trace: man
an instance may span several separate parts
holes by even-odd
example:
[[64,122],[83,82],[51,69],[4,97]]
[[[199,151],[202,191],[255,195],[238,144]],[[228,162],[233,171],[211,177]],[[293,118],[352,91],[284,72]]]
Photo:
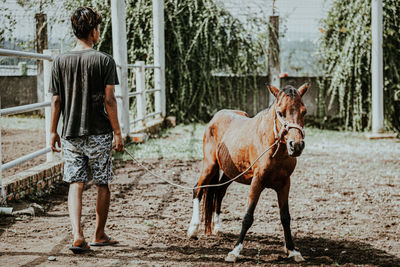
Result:
[[[64,150],[64,173],[63,180],[69,183],[68,208],[71,221],[74,241],[70,249],[75,253],[87,252],[90,248],[85,239],[81,225],[82,195],[85,183],[92,178],[97,187],[98,193],[96,207],[96,228],[92,246],[114,245],[118,242],[107,235],[104,230],[108,214],[110,199],[110,194],[108,183],[113,180],[111,156],[113,133],[114,132],[115,149],[123,152],[124,146],[117,115],[117,105],[114,93],[114,85],[119,84],[116,72],[116,65],[111,56],[93,49],[93,45],[98,43],[100,35],[100,25],[102,18],[98,12],[89,7],[79,7],[72,15],[71,20],[73,31],[77,39],[77,46],[71,51],[60,55],[53,61],[52,74],[49,92],[53,94],[51,101],[52,116],[51,123],[51,146],[53,151],[60,152],[60,140]],[[61,139],[56,130],[61,112],[63,116],[63,123]]]

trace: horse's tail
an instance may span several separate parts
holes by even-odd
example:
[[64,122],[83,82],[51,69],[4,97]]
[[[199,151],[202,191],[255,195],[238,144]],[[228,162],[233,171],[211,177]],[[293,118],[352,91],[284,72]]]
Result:
[[[202,220],[204,221],[205,227],[205,234],[212,234],[212,226],[213,222],[212,220],[214,210],[217,203],[216,198],[217,194],[220,189],[219,187],[210,187],[208,188],[203,188],[203,209]],[[211,184],[217,184],[219,181],[219,171],[217,171],[215,175],[213,177],[210,183]]]

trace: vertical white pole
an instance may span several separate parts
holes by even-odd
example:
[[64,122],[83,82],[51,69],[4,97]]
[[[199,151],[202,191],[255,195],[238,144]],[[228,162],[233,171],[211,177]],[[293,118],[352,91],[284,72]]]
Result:
[[[42,95],[44,96],[44,100],[47,101],[51,101],[51,95],[49,92],[48,93],[51,76],[52,61],[44,60],[43,61],[43,79],[44,85]],[[45,118],[46,140],[46,147],[50,147],[50,139],[51,111],[51,107],[45,107]],[[58,53],[59,55],[59,50],[45,50],[44,49],[43,54],[51,56],[54,58]],[[56,158],[53,151],[49,153],[48,152],[46,156],[47,158],[47,162],[53,161],[57,159]]]
[[142,123],[142,125],[145,125],[146,107],[146,103],[145,82],[145,70],[144,65],[145,67],[145,62],[143,61],[138,61],[134,64],[138,66],[136,69],[136,91],[141,94],[136,95],[137,99],[137,109],[138,119],[140,119]]
[[[6,200],[6,196],[5,187],[3,185],[2,167],[2,153],[1,136],[2,121],[1,112],[0,115],[0,180],[1,194],[0,203]],[[1,95],[0,97],[0,110],[1,108]]]
[[119,79],[120,84],[115,87],[117,95],[121,96],[122,98],[118,98],[118,109],[119,119],[122,126],[122,133],[124,137],[128,136],[130,132],[129,115],[128,81],[127,60],[127,51],[126,28],[126,13],[124,0],[111,0],[112,30],[113,50],[113,54],[116,64],[120,66],[120,68],[117,68]]
[[372,131],[374,134],[383,132],[383,123],[384,119],[383,110],[383,52],[382,48],[383,38],[383,31],[382,26],[383,20],[382,15],[383,11],[382,4],[382,0],[371,0],[372,14],[372,20],[371,24],[372,30],[372,60],[371,64],[372,72]]
[[155,112],[161,112],[162,117],[166,117],[166,103],[165,80],[165,55],[164,32],[164,0],[153,0],[153,25],[154,47],[154,62],[155,66],[161,66],[155,69],[155,88],[160,89],[160,92],[155,92]]

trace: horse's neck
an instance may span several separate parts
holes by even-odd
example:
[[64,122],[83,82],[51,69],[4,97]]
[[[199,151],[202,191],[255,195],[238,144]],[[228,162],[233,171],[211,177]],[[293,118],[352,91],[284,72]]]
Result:
[[273,104],[270,108],[262,111],[256,116],[257,120],[257,130],[256,130],[258,134],[261,138],[263,143],[267,142],[272,144],[275,140],[274,127],[275,127],[274,122],[275,118],[274,113],[274,106]]

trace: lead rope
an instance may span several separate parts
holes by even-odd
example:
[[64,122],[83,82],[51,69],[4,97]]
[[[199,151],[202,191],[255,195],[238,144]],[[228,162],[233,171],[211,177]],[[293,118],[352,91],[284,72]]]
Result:
[[197,189],[215,187],[219,187],[225,185],[234,181],[251,169],[258,160],[268,151],[275,145],[280,141],[276,140],[272,145],[262,152],[254,162],[244,171],[232,179],[223,183],[219,184],[206,185],[193,187],[188,187],[184,186],[171,182],[160,176],[154,173],[136,159],[133,156],[129,151],[125,149],[124,152],[125,152],[136,162],[143,168],[149,172],[149,173],[163,181],[171,185],[184,189],[192,190]]
[[[191,190],[204,188],[217,187],[223,186],[236,180],[241,176],[250,170],[260,158],[274,146],[277,145],[277,148],[273,154],[271,158],[275,157],[275,156],[280,147],[280,144],[283,133],[288,131],[290,127],[291,128],[295,128],[299,129],[303,136],[305,135],[304,130],[299,125],[285,122],[277,113],[275,109],[274,126],[275,142],[260,154],[252,164],[244,171],[232,179],[223,183],[219,184],[206,185],[193,187],[188,187],[184,186],[171,182],[164,178],[154,173],[135,158],[127,149],[123,150],[136,162],[143,168],[148,172],[157,178],[171,185],[184,189]],[[276,117],[282,125],[282,127],[279,133],[277,133],[276,124]],[[109,171],[108,173],[109,162],[111,158],[111,154],[112,150],[111,149],[107,163],[107,179],[108,181]]]

